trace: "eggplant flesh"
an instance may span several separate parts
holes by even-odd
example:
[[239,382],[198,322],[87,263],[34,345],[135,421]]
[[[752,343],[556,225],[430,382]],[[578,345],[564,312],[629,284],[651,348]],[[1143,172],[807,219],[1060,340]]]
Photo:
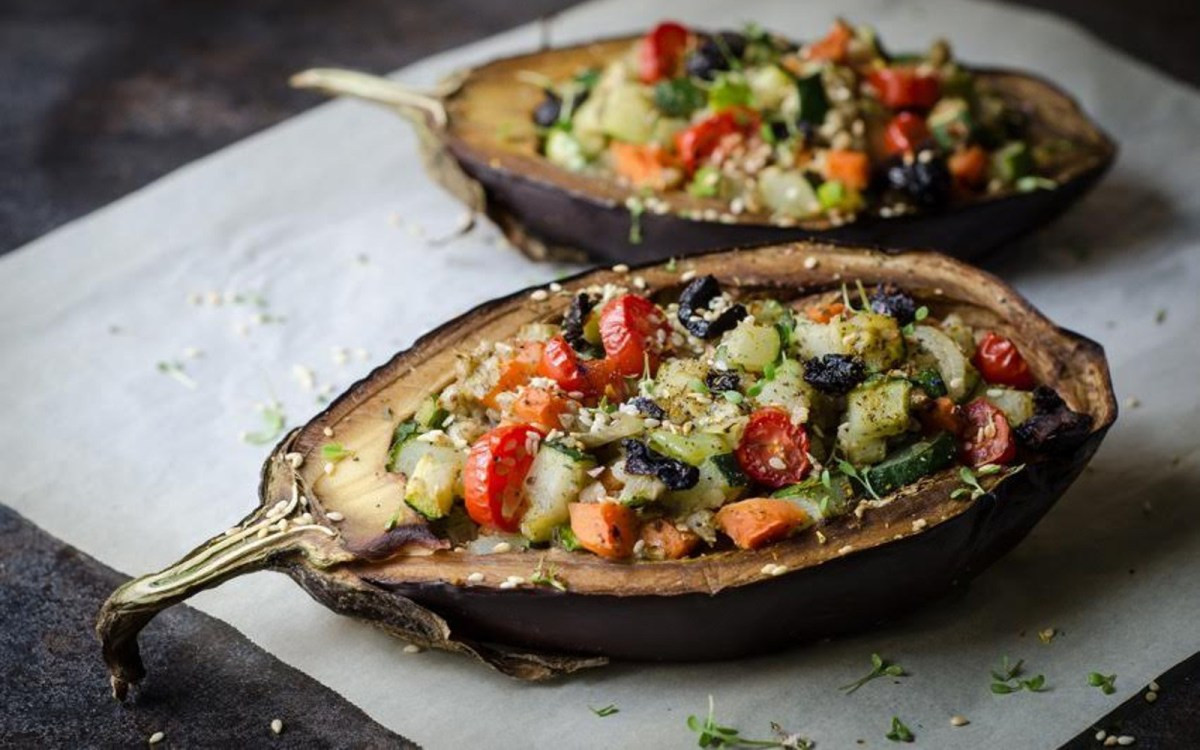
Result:
[[[1057,327],[997,278],[935,252],[895,254],[804,242],[714,253],[626,272],[595,270],[562,282],[563,292],[534,302],[528,290],[490,302],[436,329],[356,384],[307,424],[286,436],[264,465],[258,506],[237,526],[208,540],[170,568],[121,586],[103,607],[96,627],[118,697],[144,676],[136,635],[158,611],[231,577],[260,569],[282,570],[328,608],[369,621],[417,645],[466,653],[516,678],[543,679],[604,663],[606,659],[699,660],[735,657],[853,631],[883,622],[960,587],[1022,539],[1083,469],[1117,415],[1104,350],[1089,340]],[[1040,455],[1014,475],[982,479],[989,492],[974,501],[949,497],[961,484],[951,468],[896,491],[883,505],[823,525],[824,541],[809,533],[756,550],[717,552],[692,559],[614,563],[585,553],[530,549],[488,554],[443,548],[424,533],[415,511],[388,522],[403,504],[403,480],[384,469],[394,427],[416,411],[426,396],[450,384],[457,356],[484,341],[506,340],[529,322],[560,319],[575,295],[591,285],[643,279],[647,295],[676,296],[688,279],[710,274],[735,294],[767,293],[780,299],[837,288],[846,280],[899,284],[936,315],[959,313],[970,326],[990,328],[1015,341],[1038,380],[1056,390],[1067,408],[1091,418],[1090,431],[1068,449]],[[355,457],[326,474],[320,453],[329,429]],[[505,584],[513,575],[529,582],[536,571],[552,571],[564,590],[529,583]]]
[[1030,74],[991,68],[971,68],[980,89],[993,93],[1029,116],[1031,143],[1068,142],[1073,149],[1050,176],[1056,188],[997,194],[954,204],[943,210],[885,217],[867,213],[838,226],[823,218],[782,226],[759,214],[729,215],[725,203],[676,191],[660,196],[669,208],[665,213],[629,210],[639,199],[638,191],[608,176],[573,172],[556,166],[538,153],[539,135],[531,114],[545,95],[539,87],[521,81],[531,70],[553,80],[566,80],[583,68],[600,67],[627,51],[635,38],[627,37],[553,49],[496,60],[448,79],[435,94],[418,95],[393,82],[347,71],[316,69],[294,76],[293,85],[374,100],[394,107],[417,127],[430,173],[472,210],[487,214],[518,249],[535,259],[588,259],[608,263],[644,263],[729,247],[810,239],[901,249],[940,248],[959,258],[979,257],[1052,220],[1092,188],[1115,159],[1117,146],[1069,95],[1047,81]]

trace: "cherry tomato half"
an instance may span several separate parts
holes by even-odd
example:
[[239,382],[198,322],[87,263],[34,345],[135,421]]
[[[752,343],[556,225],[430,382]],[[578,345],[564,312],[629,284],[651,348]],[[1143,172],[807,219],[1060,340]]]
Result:
[[726,136],[737,133],[751,133],[759,130],[760,122],[758,114],[745,107],[731,107],[692,125],[676,135],[675,143],[680,158],[688,170],[693,170],[716,149],[722,139]]
[[675,22],[664,22],[657,25],[643,37],[639,50],[639,73],[642,83],[654,83],[673,74],[687,44],[689,33],[685,27]]
[[626,377],[635,377],[641,375],[648,362],[652,373],[657,367],[658,355],[662,348],[659,337],[661,331],[664,338],[670,330],[663,313],[653,301],[635,294],[626,294],[609,301],[601,311],[599,322],[600,334],[607,360],[615,374]]
[[894,155],[915,151],[917,146],[931,136],[925,121],[921,116],[908,112],[901,112],[893,118],[886,127],[884,136],[886,149],[889,155]]
[[464,467],[463,478],[465,505],[469,515],[476,523],[506,531],[517,531],[523,510],[523,485],[536,451],[536,443],[543,435],[542,431],[534,426],[522,424],[507,424],[496,428],[485,434],[472,445]]
[[1008,421],[1003,412],[983,398],[979,398],[963,406],[963,414],[966,424],[964,430],[961,451],[963,461],[975,467],[987,464],[997,464],[1002,465],[1010,463],[1016,457],[1016,447]]
[[940,82],[937,76],[920,74],[912,67],[887,67],[872,71],[867,77],[868,82],[885,105],[893,109],[917,109],[926,110],[932,107],[940,97]]
[[737,460],[745,472],[756,482],[773,488],[777,488],[802,481],[811,466],[808,455],[809,441],[805,428],[801,425],[794,425],[787,411],[777,408],[764,408],[754,412],[751,416],[736,451]]
[[1027,364],[1014,343],[1010,339],[992,332],[988,332],[978,346],[972,361],[988,383],[1005,385],[1020,389],[1029,389],[1034,388],[1035,382]]
[[540,361],[537,367],[537,374],[555,381],[561,389],[569,392],[573,391],[586,392],[589,387],[587,373],[578,355],[561,334],[548,340],[545,344]]

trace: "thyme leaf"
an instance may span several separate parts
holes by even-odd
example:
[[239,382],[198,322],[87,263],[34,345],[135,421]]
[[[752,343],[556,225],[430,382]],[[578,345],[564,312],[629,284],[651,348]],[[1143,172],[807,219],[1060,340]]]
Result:
[[878,653],[871,653],[872,671],[860,679],[838,688],[849,696],[867,683],[875,679],[886,676],[895,677],[901,677],[907,674],[901,666],[887,661]]
[[889,741],[910,743],[915,740],[915,734],[901,721],[899,717],[892,716],[891,730],[885,736]]

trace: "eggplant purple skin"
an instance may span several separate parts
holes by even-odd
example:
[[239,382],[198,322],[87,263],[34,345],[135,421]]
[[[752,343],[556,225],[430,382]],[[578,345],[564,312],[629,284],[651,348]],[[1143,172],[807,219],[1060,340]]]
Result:
[[868,628],[903,615],[959,589],[1022,540],[1080,473],[1107,433],[1107,426],[1095,432],[1069,455],[1031,465],[973,503],[967,511],[925,532],[762,582],[729,588],[712,595],[700,593],[665,596],[582,595],[545,589],[507,591],[428,583],[400,584],[367,580],[439,613],[461,637],[533,649],[644,661],[687,661],[728,659],[771,651]]
[[586,195],[566,192],[558,187],[516,173],[496,171],[456,153],[465,171],[483,185],[493,220],[498,212],[518,218],[529,234],[553,247],[578,249],[591,260],[602,263],[649,263],[728,247],[773,244],[808,239],[897,250],[938,248],[950,255],[966,259],[981,257],[1055,219],[1094,186],[1111,164],[1111,159],[1055,188],[978,201],[928,213],[887,218],[864,217],[839,227],[819,230],[761,224],[730,224],[686,219],[672,214],[641,214],[641,242],[630,242],[631,214],[624,206],[607,206]]

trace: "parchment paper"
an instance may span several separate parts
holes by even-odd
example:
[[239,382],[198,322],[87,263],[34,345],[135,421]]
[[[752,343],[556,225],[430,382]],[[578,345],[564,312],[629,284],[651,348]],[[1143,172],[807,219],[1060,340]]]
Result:
[[[1118,165],[1101,187],[1069,215],[992,264],[1053,318],[1106,344],[1121,399],[1132,399],[1090,470],[1026,542],[974,583],[967,595],[870,634],[731,663],[675,666],[621,665],[544,686],[521,685],[460,658],[435,653],[405,654],[399,641],[324,610],[282,576],[252,575],[201,595],[193,604],[234,624],[265,648],[347,696],[382,723],[430,747],[683,747],[695,742],[683,722],[714,694],[719,718],[761,738],[774,720],[829,747],[881,746],[892,715],[902,716],[924,746],[1047,747],[1063,741],[1143,686],[1155,674],[1200,649],[1200,481],[1198,311],[1200,201],[1196,187],[1200,96],[1045,15],[980,4],[938,1],[644,3],[610,0],[567,13],[553,27],[557,43],[636,29],[665,16],[717,27],[752,20],[803,39],[824,33],[835,13],[876,24],[892,48],[920,47],[944,32],[964,59],[1037,70],[1069,88],[1123,144]],[[131,575],[159,568],[250,509],[265,448],[239,442],[239,432],[259,428],[253,404],[278,397],[295,425],[320,407],[291,371],[296,363],[315,371],[316,385],[346,386],[432,325],[494,295],[556,276],[565,269],[531,264],[498,243],[491,227],[436,249],[426,239],[452,231],[462,210],[420,171],[413,136],[404,121],[367,105],[345,102],[324,106],[193,164],[0,260],[0,443],[3,447],[3,499],[49,531]],[[427,85],[459,66],[534,47],[538,33],[528,27],[427,61],[401,73],[408,82]],[[1050,693],[991,695],[987,669],[1004,655],[1025,659],[1031,673],[1045,673]],[[899,662],[912,674],[899,684],[878,680],[846,698],[836,688],[867,671],[873,650]],[[261,294],[266,304],[191,304],[189,294]],[[1111,697],[1085,683],[1092,670],[1119,675]],[[195,389],[157,370],[156,362],[177,360]],[[611,703],[621,712],[601,720],[587,709]],[[1062,632],[1047,646],[1034,633],[1050,626]],[[967,715],[970,726],[950,728],[951,714]],[[285,322],[253,322],[261,312]]]

